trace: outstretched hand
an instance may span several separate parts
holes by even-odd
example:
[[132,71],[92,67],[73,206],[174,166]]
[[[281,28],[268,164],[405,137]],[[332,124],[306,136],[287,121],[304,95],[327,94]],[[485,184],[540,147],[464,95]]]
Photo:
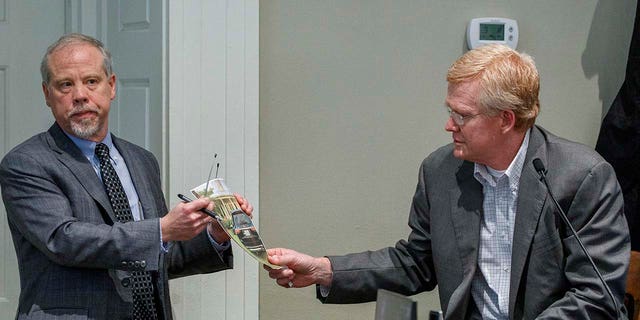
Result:
[[284,266],[287,268],[277,269],[273,269],[267,266],[263,266],[269,273],[270,278],[275,279],[277,284],[286,288],[295,287],[305,287],[314,284],[318,284],[329,287],[332,280],[332,273],[331,264],[328,258],[324,257],[314,257],[285,248],[274,248],[267,250],[269,262],[276,265]]

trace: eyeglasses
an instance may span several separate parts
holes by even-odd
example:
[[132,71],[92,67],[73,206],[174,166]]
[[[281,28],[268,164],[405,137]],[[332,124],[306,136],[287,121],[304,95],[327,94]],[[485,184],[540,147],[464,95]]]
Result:
[[466,120],[469,120],[477,116],[482,115],[485,113],[481,113],[463,116],[450,108],[446,107],[447,110],[451,119],[453,119],[454,123],[458,126],[460,127],[464,125]]

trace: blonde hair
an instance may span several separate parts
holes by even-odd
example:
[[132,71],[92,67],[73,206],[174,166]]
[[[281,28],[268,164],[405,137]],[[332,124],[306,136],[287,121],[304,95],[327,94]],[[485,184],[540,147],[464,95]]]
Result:
[[492,115],[505,110],[511,110],[515,113],[516,119],[515,127],[519,129],[532,127],[540,109],[539,97],[539,76],[532,57],[524,53],[519,53],[504,45],[491,44],[483,46],[469,51],[455,61],[449,69],[447,75],[447,80],[451,85],[467,81],[479,80],[481,90],[476,100],[477,105]]

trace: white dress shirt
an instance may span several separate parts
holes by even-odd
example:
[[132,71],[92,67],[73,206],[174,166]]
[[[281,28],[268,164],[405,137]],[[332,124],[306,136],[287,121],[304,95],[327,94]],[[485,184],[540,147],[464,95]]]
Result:
[[477,267],[471,287],[472,296],[482,319],[509,319],[509,297],[512,247],[515,217],[517,212],[517,201],[520,175],[523,167],[529,140],[529,129],[518,152],[507,169],[502,171],[475,163],[474,176],[483,186],[483,215],[481,220]]

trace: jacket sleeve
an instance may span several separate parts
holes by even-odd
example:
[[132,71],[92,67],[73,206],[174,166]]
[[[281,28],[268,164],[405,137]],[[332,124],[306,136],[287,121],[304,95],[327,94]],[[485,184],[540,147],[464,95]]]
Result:
[[158,218],[127,223],[112,223],[105,210],[92,198],[75,178],[74,173],[62,165],[49,153],[34,154],[17,151],[8,154],[0,165],[0,179],[3,200],[7,211],[8,220],[19,255],[29,248],[25,247],[27,242],[56,264],[72,267],[131,270],[136,269],[157,270],[160,253]]
[[424,291],[433,289],[437,285],[432,258],[428,199],[425,188],[424,164],[420,171],[419,179],[409,215],[409,225],[412,230],[407,240],[398,241],[394,247],[385,248],[375,251],[369,251],[341,256],[329,256],[333,270],[333,280],[328,296],[324,297],[317,286],[317,298],[324,303],[356,303],[372,301],[376,300],[377,289],[385,289],[407,295],[411,295]]

